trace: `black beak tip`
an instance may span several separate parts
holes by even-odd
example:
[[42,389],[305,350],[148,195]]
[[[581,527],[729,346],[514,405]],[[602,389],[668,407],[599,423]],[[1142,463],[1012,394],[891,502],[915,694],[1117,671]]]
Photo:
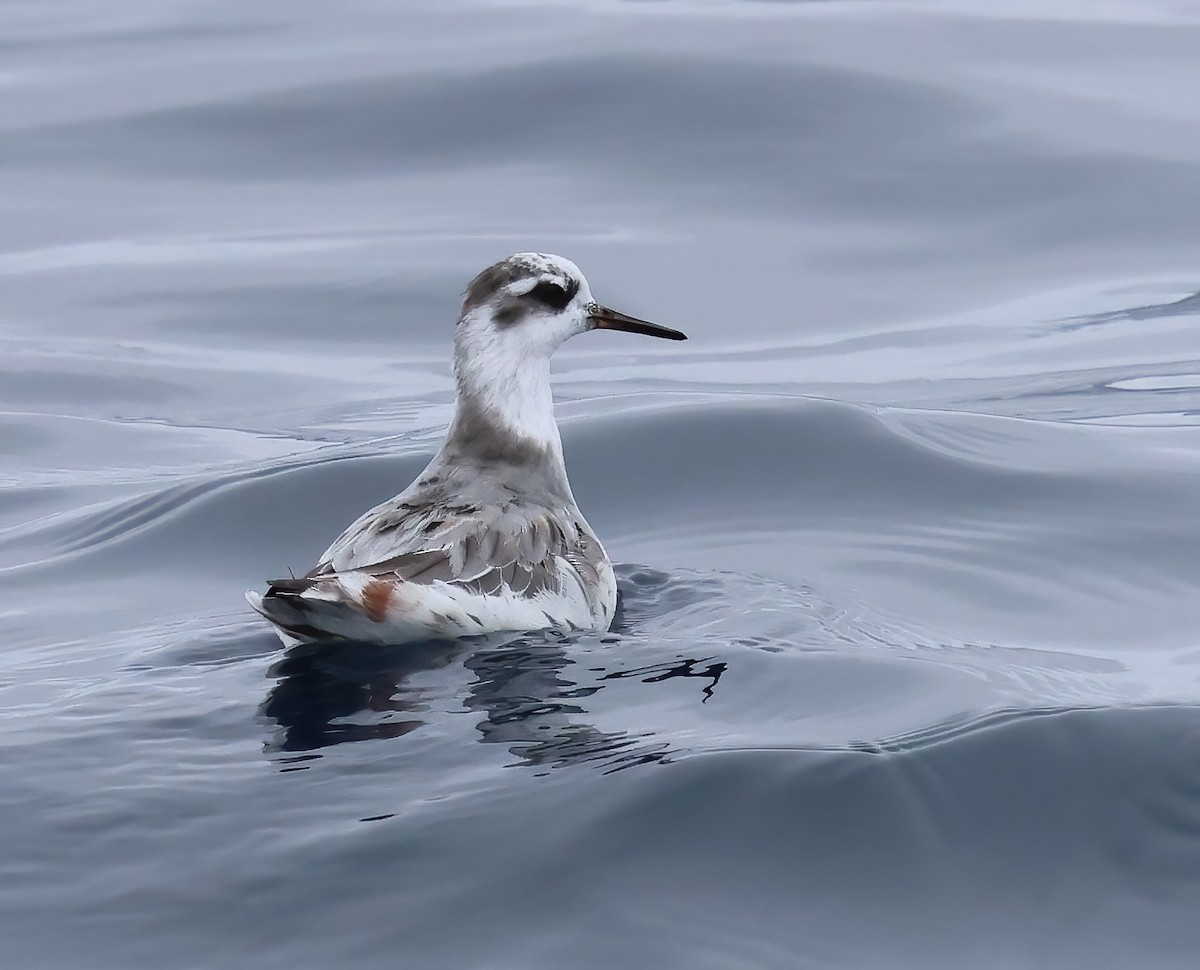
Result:
[[688,339],[685,333],[643,320],[595,304],[590,315],[593,326],[598,329],[606,329],[633,333],[679,341]]

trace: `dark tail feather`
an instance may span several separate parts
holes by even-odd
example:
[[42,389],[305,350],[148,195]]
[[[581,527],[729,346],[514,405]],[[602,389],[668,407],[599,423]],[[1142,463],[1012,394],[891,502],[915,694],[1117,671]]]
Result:
[[[298,594],[313,585],[309,580],[285,580],[272,582],[266,594],[260,596],[254,591],[247,591],[247,600],[254,609],[288,635],[305,640],[332,640],[340,638],[310,623],[311,616],[319,610],[319,606]],[[297,584],[298,589],[283,588]]]

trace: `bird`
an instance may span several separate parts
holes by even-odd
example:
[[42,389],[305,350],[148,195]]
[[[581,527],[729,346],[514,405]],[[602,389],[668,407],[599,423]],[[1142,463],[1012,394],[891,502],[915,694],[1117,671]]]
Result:
[[619,331],[685,341],[686,334],[597,304],[581,271],[570,259],[550,254],[523,252],[507,257],[479,272],[466,288],[454,334],[455,411],[442,446],[421,474],[404,491],[362,514],[328,548],[304,576],[269,581],[267,591],[247,590],[248,603],[272,624],[285,646],[326,641],[352,641],[392,645],[502,633],[607,631],[617,609],[617,586],[612,562],[576,504],[567,475],[551,390],[550,359],[565,340],[589,330]]

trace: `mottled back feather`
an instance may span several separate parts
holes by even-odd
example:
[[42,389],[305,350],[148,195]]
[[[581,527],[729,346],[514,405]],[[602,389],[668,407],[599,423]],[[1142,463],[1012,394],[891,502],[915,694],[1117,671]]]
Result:
[[316,566],[300,579],[272,580],[269,594],[298,594],[348,571],[419,584],[442,582],[479,594],[494,594],[506,590],[525,597],[561,593],[564,579],[575,580],[586,595],[599,586],[598,571],[606,555],[569,495],[563,495],[556,479],[532,480],[526,474],[522,489],[506,484],[495,468],[479,468],[467,463],[431,469],[406,491],[362,515],[325,552]]

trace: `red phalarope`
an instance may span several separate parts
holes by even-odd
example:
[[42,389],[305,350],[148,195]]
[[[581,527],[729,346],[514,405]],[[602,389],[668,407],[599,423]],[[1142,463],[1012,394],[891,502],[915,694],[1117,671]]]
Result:
[[246,599],[273,624],[285,644],[336,639],[400,643],[423,639],[546,629],[606,631],[616,610],[616,584],[611,561],[575,503],[567,476],[550,385],[550,357],[567,338],[592,329],[619,330],[676,340],[687,339],[683,333],[619,313],[596,303],[580,270],[567,258],[520,252],[487,268],[468,285],[456,330],[453,362],[457,388],[455,414],[441,449],[417,480],[400,494],[363,514],[326,550],[315,567],[302,577],[271,581],[265,594],[248,590]]

